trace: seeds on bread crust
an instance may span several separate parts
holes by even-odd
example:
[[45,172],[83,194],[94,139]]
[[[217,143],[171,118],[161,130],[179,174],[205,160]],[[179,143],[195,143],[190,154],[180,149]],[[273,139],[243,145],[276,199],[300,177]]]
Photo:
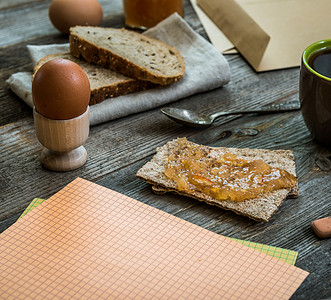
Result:
[[183,58],[176,49],[160,41],[132,31],[121,29],[81,26],[71,28],[69,37],[71,54],[77,57],[82,57],[87,61],[97,64],[136,79],[148,81],[158,84],[167,85],[175,82],[179,80],[183,77],[185,69],[185,63]]

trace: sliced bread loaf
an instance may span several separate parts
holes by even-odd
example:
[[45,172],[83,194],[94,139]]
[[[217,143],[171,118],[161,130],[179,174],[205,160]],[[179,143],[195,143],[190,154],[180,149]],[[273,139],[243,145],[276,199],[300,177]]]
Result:
[[167,85],[175,82],[179,80],[183,77],[185,69],[184,59],[176,49],[158,40],[139,33],[123,29],[106,28],[85,26],[77,26],[70,29],[70,34],[69,38],[70,44],[70,52],[76,57],[82,57],[87,61],[110,69],[136,79],[152,82],[158,84]]
[[[255,198],[246,200],[239,202],[228,200],[219,200],[197,190],[191,192],[181,191],[177,189],[176,182],[168,178],[164,173],[169,156],[178,148],[178,140],[172,140],[163,146],[157,149],[155,156],[139,170],[136,175],[139,178],[144,180],[153,185],[153,189],[156,193],[173,192],[186,196],[188,196],[207,203],[218,206],[224,209],[231,210],[238,214],[243,215],[258,221],[268,221],[284,200],[288,197],[298,197],[298,187],[297,182],[292,188],[284,188],[273,191],[266,194],[262,194]],[[219,157],[230,152],[240,158],[251,161],[260,159],[272,167],[282,169],[295,176],[296,175],[294,157],[292,152],[288,150],[276,150],[252,149],[218,148],[205,146],[206,155],[213,157]]]
[[155,84],[145,81],[136,80],[102,67],[91,64],[83,60],[74,57],[69,53],[59,53],[61,54],[49,55],[43,58],[39,61],[35,67],[35,72],[45,63],[50,60],[59,58],[66,59],[70,60],[78,64],[86,73],[90,83],[91,91],[91,96],[89,105],[93,105],[99,103],[108,98],[111,98],[151,88],[156,86]]

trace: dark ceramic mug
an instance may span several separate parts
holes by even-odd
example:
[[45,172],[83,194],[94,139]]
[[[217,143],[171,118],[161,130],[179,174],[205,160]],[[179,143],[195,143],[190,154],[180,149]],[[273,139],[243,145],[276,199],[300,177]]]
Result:
[[[304,120],[313,138],[318,142],[330,148],[331,146],[331,75],[326,76],[312,68],[313,64],[312,62],[318,55],[327,54],[329,50],[331,51],[331,39],[320,41],[312,44],[304,50],[301,60],[299,97],[301,104],[301,109]],[[329,59],[327,65],[331,67],[331,62]],[[330,54],[330,60],[331,58],[331,53]],[[323,56],[325,59],[326,55]]]

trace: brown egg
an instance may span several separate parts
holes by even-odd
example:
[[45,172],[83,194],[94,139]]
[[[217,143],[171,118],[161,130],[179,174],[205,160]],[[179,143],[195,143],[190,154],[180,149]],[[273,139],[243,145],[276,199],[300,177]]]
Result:
[[80,66],[70,60],[62,59],[55,59],[44,63],[36,73],[33,79],[32,86],[32,92],[33,100],[36,111],[45,117],[58,120],[65,120],[74,118],[84,113],[88,106],[90,98],[90,85],[86,74]]
[[62,33],[69,34],[69,28],[73,26],[80,25],[86,25],[97,26],[101,23],[103,16],[103,11],[101,6],[97,0],[53,0],[49,8],[49,17],[53,25]]

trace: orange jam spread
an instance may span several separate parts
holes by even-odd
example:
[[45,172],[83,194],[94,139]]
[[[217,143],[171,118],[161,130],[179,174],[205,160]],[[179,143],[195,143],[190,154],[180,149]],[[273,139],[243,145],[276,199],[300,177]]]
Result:
[[249,161],[238,157],[229,151],[218,157],[211,155],[211,147],[197,145],[189,142],[184,138],[178,140],[178,148],[169,157],[164,173],[170,179],[176,182],[178,190],[187,192],[194,191],[199,191],[216,199],[221,200],[243,201],[254,198],[262,194],[279,189],[286,188],[291,188],[295,185],[297,181],[296,177],[284,170],[272,167],[261,160],[255,160]]

